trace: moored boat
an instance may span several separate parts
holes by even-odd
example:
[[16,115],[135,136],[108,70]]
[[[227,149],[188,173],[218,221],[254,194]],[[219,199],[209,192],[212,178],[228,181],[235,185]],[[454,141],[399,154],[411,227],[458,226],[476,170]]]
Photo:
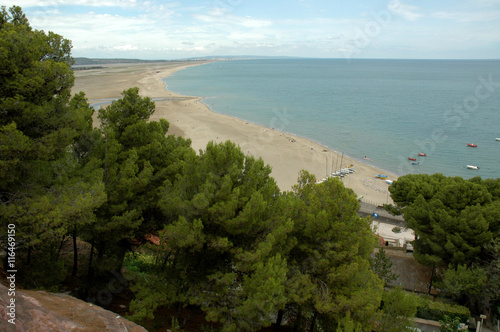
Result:
[[413,162],[410,164],[414,165],[418,165],[421,163],[417,162]]
[[416,161],[416,159],[411,157],[408,157],[408,160]]
[[471,165],[467,165],[467,168],[470,169],[478,170],[480,168],[477,166]]
[[500,141],[500,138],[496,138],[496,141]]
[[428,156],[424,153],[418,153],[418,156]]
[[467,146],[472,147],[477,147],[477,144],[467,143]]

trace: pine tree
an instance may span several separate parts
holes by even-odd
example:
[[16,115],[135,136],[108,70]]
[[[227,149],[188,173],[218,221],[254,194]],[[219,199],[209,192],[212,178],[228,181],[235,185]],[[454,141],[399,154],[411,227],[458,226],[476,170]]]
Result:
[[29,281],[44,285],[59,281],[65,274],[58,260],[60,248],[71,228],[71,220],[82,213],[91,214],[91,210],[103,201],[99,199],[93,204],[82,203],[83,197],[89,198],[87,190],[94,191],[99,185],[98,175],[93,183],[96,187],[83,185],[74,193],[67,187],[77,182],[73,177],[80,165],[71,152],[79,137],[89,130],[93,111],[86,102],[83,94],[78,94],[71,99],[71,89],[74,79],[70,66],[72,62],[70,41],[52,32],[47,33],[32,29],[20,7],[14,6],[7,11],[3,6],[0,15],[0,52],[2,56],[0,63],[0,153],[0,218],[4,229],[7,223],[15,223],[19,255],[29,265],[35,262],[38,266],[31,266],[23,276]]
[[209,143],[205,151],[187,160],[176,181],[166,183],[163,190],[165,194],[159,204],[168,219],[173,219],[172,223],[166,225],[160,236],[162,245],[155,250],[158,259],[154,271],[135,285],[136,298],[131,306],[136,312],[135,318],[150,317],[157,306],[165,305],[183,307],[188,304],[197,305],[205,312],[207,320],[221,322],[224,331],[253,330],[271,324],[271,315],[284,305],[285,297],[284,283],[287,270],[286,262],[280,251],[293,224],[288,220],[283,220],[279,213],[282,208],[279,190],[275,182],[269,175],[272,170],[261,161],[244,155],[231,141],[219,144]]
[[386,286],[396,279],[400,276],[390,270],[393,264],[391,260],[387,255],[383,247],[381,247],[371,260],[371,267],[374,273],[377,274],[384,282]]
[[289,301],[288,307],[294,309],[297,330],[314,329],[316,322],[324,327],[335,326],[344,319],[345,315],[349,314],[353,321],[367,327],[380,302],[382,291],[382,283],[370,269],[369,259],[375,244],[375,239],[371,231],[368,220],[359,217],[356,212],[359,205],[353,192],[336,179],[331,179],[321,184],[316,184],[314,176],[304,171],[300,174],[298,185],[294,187],[294,194],[297,199],[293,211],[294,229],[292,233],[295,245],[290,251],[288,260],[289,270],[287,288]]

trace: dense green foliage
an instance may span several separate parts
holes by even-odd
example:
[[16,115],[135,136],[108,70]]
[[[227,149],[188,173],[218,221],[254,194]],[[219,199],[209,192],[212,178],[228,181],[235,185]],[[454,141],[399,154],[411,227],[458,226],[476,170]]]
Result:
[[371,260],[371,267],[374,273],[378,275],[380,279],[384,281],[385,285],[389,285],[392,282],[396,280],[399,276],[398,274],[392,272],[391,268],[393,264],[391,260],[387,255],[383,247],[381,247]]
[[421,302],[421,299],[416,295],[407,293],[399,287],[393,289],[388,291],[384,291],[383,298],[382,297],[383,303],[382,309],[379,313],[378,323],[376,327],[376,331],[392,332],[407,331],[414,331],[414,323],[412,318],[416,315],[418,306]]
[[[261,325],[270,325],[270,314],[284,305],[284,283],[286,271],[286,262],[282,256],[281,248],[293,224],[279,215],[281,200],[278,189],[273,179],[269,177],[270,169],[260,160],[244,156],[241,150],[230,142],[219,144],[210,143],[206,150],[188,160],[175,182],[166,182],[162,190],[164,194],[158,203],[167,217],[177,216],[160,231],[161,247],[155,249],[158,258],[151,274],[136,283],[137,296],[133,306],[139,318],[145,314],[151,315],[156,307],[162,305],[199,305],[207,313],[207,319],[223,323],[227,330],[254,330]],[[155,288],[154,301],[149,301],[151,290]],[[144,306],[145,302],[153,305]]]
[[474,312],[484,312],[490,305],[495,313],[499,298],[498,290],[487,285],[498,285],[498,262],[499,252],[498,239],[500,235],[500,180],[474,178],[467,180],[457,177],[446,177],[440,174],[433,175],[407,175],[399,178],[390,188],[391,195],[399,210],[402,211],[409,227],[415,231],[416,237],[414,241],[414,257],[423,264],[434,266],[438,271],[438,285],[460,303],[469,306]]
[[[34,264],[37,268],[26,270],[22,277],[39,285],[47,284],[45,278],[37,278],[62,265],[58,260],[62,240],[81,225],[93,222],[93,210],[106,199],[101,182],[103,172],[93,163],[84,164],[70,151],[85,136],[92,131],[92,110],[81,93],[71,98],[70,90],[74,79],[70,67],[71,59],[70,55],[71,43],[57,34],[33,30],[19,7],[13,7],[8,11],[2,7],[0,23],[0,113],[0,208],[1,228],[6,229],[6,223],[15,223],[19,255],[24,252],[27,265]],[[57,282],[64,278],[64,274],[54,273],[48,279],[58,275]]]
[[[264,326],[288,324],[296,331],[311,330],[368,331],[378,322],[381,330],[390,331],[393,326],[410,327],[408,318],[415,314],[414,298],[399,289],[383,293],[383,284],[395,278],[383,250],[374,259],[370,258],[377,240],[372,233],[369,219],[359,217],[357,197],[336,178],[316,185],[314,176],[304,171],[299,174],[298,183],[291,192],[280,192],[263,160],[246,155],[233,142],[209,143],[205,149],[196,154],[188,140],[168,135],[169,124],[166,120],[149,121],[156,107],[150,98],[141,97],[138,88],[130,88],[117,100],[98,112],[99,128],[92,123],[93,110],[82,93],[70,95],[74,79],[71,69],[71,43],[56,34],[33,30],[19,6],[8,11],[3,7],[0,17],[0,219],[2,230],[11,222],[16,225],[16,263],[23,272],[21,281],[27,286],[42,287],[77,285],[85,299],[94,297],[111,285],[109,275],[119,275],[125,263],[135,297],[130,306],[133,320],[152,318],[162,306],[177,309],[177,313],[189,306],[202,310],[207,321],[215,322],[225,331],[254,331]],[[444,274],[443,283],[451,294],[458,297],[490,293],[492,303],[498,299],[499,245],[498,241],[500,184],[496,181],[448,179],[437,175],[428,178],[404,177],[393,184],[393,196],[419,237],[415,244],[416,255],[421,261],[450,267]],[[146,244],[153,234],[158,236],[159,244]],[[175,324],[184,325],[174,316]]]
[[430,320],[441,321],[445,319],[445,317],[450,317],[458,320],[463,323],[467,322],[471,314],[469,309],[465,307],[456,304],[443,302],[439,301],[433,301],[427,298],[421,298],[417,310],[416,317]]
[[361,218],[356,214],[359,204],[352,190],[346,189],[340,181],[331,179],[319,185],[315,184],[315,177],[304,170],[299,177],[299,182],[294,188],[293,194],[290,198],[292,209],[291,213],[294,226],[290,241],[294,244],[288,255],[289,270],[287,283],[288,301],[287,311],[293,315],[301,329],[309,328],[313,329],[317,321],[322,327],[335,326],[347,312],[354,321],[365,325],[372,317],[380,302],[382,282],[371,270],[369,259],[374,247],[376,239],[371,232],[369,220]]

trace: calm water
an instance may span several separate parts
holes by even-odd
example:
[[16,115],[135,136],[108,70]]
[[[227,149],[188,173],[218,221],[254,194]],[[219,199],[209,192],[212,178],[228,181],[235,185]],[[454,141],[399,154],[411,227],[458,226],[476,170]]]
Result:
[[[500,61],[454,60],[366,60],[324,59],[273,60],[247,60],[219,62],[189,68],[178,72],[166,79],[168,89],[186,95],[202,96],[213,111],[237,117],[272,128],[309,138],[363,162],[364,155],[371,160],[373,165],[400,175],[410,173],[442,173],[449,176],[496,178],[500,175],[500,142],[494,139],[500,136]],[[415,157],[421,164],[412,166],[407,157]],[[466,169],[467,164],[479,166],[479,170]],[[426,153],[428,157],[418,157],[417,153]],[[477,148],[468,147],[467,143],[477,144]]]

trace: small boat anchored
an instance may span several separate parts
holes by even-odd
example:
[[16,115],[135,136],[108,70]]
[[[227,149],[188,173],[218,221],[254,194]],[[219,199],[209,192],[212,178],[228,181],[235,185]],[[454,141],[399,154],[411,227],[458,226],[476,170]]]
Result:
[[477,144],[467,143],[467,146],[472,147],[477,147]]
[[471,165],[467,165],[467,168],[470,169],[478,170],[480,168],[477,166]]
[[419,162],[413,162],[410,164],[414,165],[418,165],[421,163]]
[[416,159],[411,157],[408,157],[408,160],[416,161]]
[[418,153],[418,156],[428,156],[424,153]]
[[500,141],[500,138],[496,138],[496,141]]

